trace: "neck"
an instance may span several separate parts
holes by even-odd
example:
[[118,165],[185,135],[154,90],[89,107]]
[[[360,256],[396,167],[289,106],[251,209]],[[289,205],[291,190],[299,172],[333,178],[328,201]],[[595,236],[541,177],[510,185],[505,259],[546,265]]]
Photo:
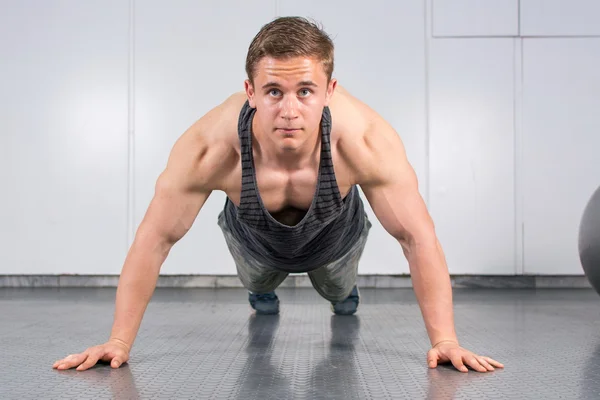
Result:
[[320,159],[321,141],[320,129],[318,129],[297,147],[283,147],[281,142],[274,141],[272,137],[259,130],[255,130],[253,126],[253,141],[252,146],[255,159],[259,159],[261,164],[272,166],[278,169],[290,170],[297,170],[314,166],[316,161],[318,165]]

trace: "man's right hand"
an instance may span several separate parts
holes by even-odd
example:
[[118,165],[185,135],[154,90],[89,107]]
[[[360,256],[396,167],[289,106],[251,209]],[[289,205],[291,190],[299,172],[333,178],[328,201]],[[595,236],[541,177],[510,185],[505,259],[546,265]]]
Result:
[[64,370],[77,367],[76,370],[81,371],[86,370],[94,366],[98,361],[109,362],[112,368],[119,368],[123,363],[128,361],[130,349],[125,343],[119,340],[112,339],[104,344],[88,348],[84,352],[77,354],[72,354],[61,360],[56,361],[53,365],[53,369]]
[[[110,363],[111,368],[118,368],[129,359],[129,353],[147,306],[154,292],[162,264],[172,248],[191,228],[199,212],[213,190],[222,190],[235,180],[238,165],[236,153],[228,141],[237,142],[237,129],[236,120],[229,117],[237,115],[245,100],[245,94],[238,93],[225,103],[200,119],[177,140],[169,155],[166,169],[158,177],[153,198],[139,226],[121,272],[116,293],[116,302],[113,325],[108,342],[87,349],[79,354],[72,354],[54,363],[52,368],[60,370],[75,368],[79,371],[87,370],[100,361]],[[223,140],[223,128],[229,136]],[[223,123],[230,123],[224,129]]]

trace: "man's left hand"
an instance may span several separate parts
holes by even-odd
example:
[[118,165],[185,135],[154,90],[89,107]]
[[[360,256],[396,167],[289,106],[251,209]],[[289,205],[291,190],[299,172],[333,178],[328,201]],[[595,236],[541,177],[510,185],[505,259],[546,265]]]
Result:
[[427,360],[429,368],[435,368],[438,364],[450,362],[461,372],[468,372],[467,365],[479,372],[495,371],[495,367],[504,369],[504,365],[488,357],[477,355],[461,347],[455,342],[446,341],[438,344],[431,349],[427,355]]

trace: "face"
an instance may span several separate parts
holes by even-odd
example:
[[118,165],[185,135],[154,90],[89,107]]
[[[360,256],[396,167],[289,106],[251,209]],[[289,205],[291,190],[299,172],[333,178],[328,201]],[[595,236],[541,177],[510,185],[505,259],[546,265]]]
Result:
[[245,87],[250,106],[256,109],[254,120],[255,129],[260,130],[261,136],[268,140],[281,150],[298,150],[310,139],[318,135],[323,109],[329,103],[337,83],[335,79],[327,83],[327,76],[321,63],[315,59],[301,57],[286,59],[277,59],[266,57],[261,60],[256,69],[253,85],[248,79],[245,83]]

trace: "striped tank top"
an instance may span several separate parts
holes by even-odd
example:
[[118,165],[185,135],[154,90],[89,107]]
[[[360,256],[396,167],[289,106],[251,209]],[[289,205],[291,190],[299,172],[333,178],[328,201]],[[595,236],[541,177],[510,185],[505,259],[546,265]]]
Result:
[[324,108],[320,125],[321,135],[321,150],[317,184],[314,198],[307,212],[300,222],[294,225],[286,225],[276,220],[264,206],[258,190],[252,147],[252,122],[255,111],[246,101],[240,113],[238,123],[238,132],[241,148],[242,180],[240,204],[239,208],[227,198],[223,212],[226,224],[233,235],[242,245],[247,254],[262,263],[275,269],[292,273],[308,272],[338,259],[348,251],[360,236],[365,222],[364,206],[357,188],[353,186],[348,195],[343,199],[336,182],[330,147],[331,117],[329,107]]

